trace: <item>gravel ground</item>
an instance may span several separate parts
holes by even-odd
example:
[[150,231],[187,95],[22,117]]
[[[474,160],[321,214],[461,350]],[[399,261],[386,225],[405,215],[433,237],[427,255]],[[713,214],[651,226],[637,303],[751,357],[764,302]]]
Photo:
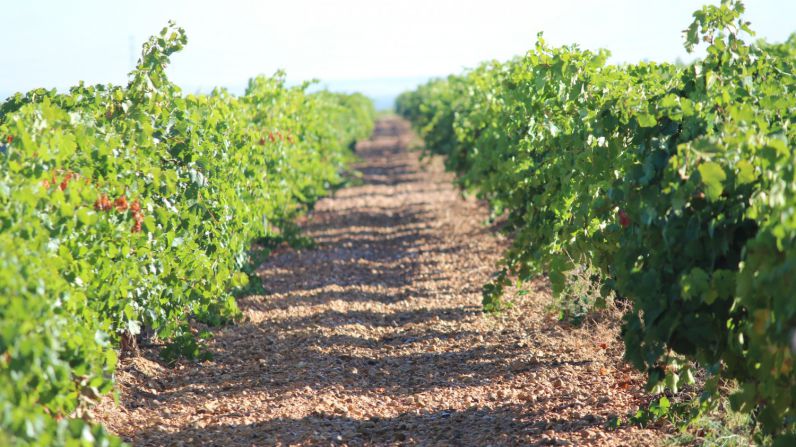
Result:
[[307,250],[278,249],[258,271],[268,293],[239,300],[247,321],[217,330],[210,346],[215,359],[199,364],[184,363],[170,369],[156,362],[151,352],[122,362],[118,375],[120,404],[108,398],[95,411],[96,419],[135,445],[475,445],[655,445],[666,437],[665,429],[605,429],[608,418],[634,410],[648,399],[642,389],[643,379],[623,364],[616,320],[610,318],[578,328],[566,327],[545,310],[550,299],[548,286],[542,280],[530,285],[530,294],[515,298],[516,306],[498,317],[480,313],[480,288],[494,270],[506,243],[486,224],[487,210],[481,203],[461,198],[438,159],[418,161],[417,154],[405,150],[413,138],[406,123],[396,118],[381,119],[372,139],[359,145],[364,184],[339,190],[335,196],[322,200],[302,226],[317,246]]

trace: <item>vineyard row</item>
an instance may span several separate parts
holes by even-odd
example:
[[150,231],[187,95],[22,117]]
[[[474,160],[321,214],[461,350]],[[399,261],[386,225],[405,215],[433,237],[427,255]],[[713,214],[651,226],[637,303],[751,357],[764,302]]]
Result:
[[0,367],[0,445],[36,445],[113,446],[122,441],[82,418],[99,397],[112,390],[118,349],[134,349],[137,338],[168,342],[162,353],[168,361],[182,355],[191,358],[204,356],[194,322],[213,326],[236,318],[239,313],[231,293],[245,286],[252,268],[247,252],[253,241],[280,236],[298,214],[344,179],[340,176],[352,158],[351,143],[370,134],[375,114],[370,100],[362,96],[307,91],[308,84],[288,88],[283,75],[252,78],[244,95],[235,97],[221,88],[207,95],[186,95],[167,79],[165,69],[170,57],[187,43],[184,31],[171,24],[144,44],[142,55],[126,86],[77,86],[64,93],[40,89],[13,96],[0,105]]
[[723,378],[736,381],[739,389],[729,398],[734,409],[753,414],[765,433],[773,433],[782,445],[792,445],[796,400],[793,339],[796,326],[796,158],[793,143],[796,139],[796,36],[781,44],[754,41],[740,1],[729,0],[698,10],[684,34],[688,51],[704,44],[707,55],[688,65],[660,63],[607,64],[607,51],[587,51],[574,46],[550,47],[540,34],[536,47],[521,57],[504,62],[488,62],[462,74],[434,80],[398,98],[397,111],[414,123],[430,151],[445,155],[447,167],[457,173],[460,185],[488,200],[497,214],[505,214],[514,239],[497,278],[484,287],[484,306],[493,311],[508,305],[501,296],[511,280],[547,275],[560,301],[582,299],[568,295],[573,279],[588,271],[600,292],[590,304],[595,305],[612,296],[633,305],[623,318],[623,334],[628,361],[649,374],[649,388],[659,391],[693,382],[695,365],[708,373],[701,408],[710,408]]

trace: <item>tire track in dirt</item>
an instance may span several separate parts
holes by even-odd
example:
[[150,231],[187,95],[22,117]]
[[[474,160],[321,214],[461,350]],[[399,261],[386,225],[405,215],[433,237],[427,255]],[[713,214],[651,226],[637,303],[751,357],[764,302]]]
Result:
[[665,432],[632,428],[610,431],[604,427],[611,416],[623,415],[643,403],[642,379],[622,364],[615,322],[609,319],[580,328],[565,328],[545,311],[550,295],[543,280],[531,285],[531,294],[516,298],[516,307],[497,317],[480,313],[480,288],[494,270],[505,243],[485,223],[488,211],[476,201],[462,199],[438,159],[422,162],[407,148],[413,138],[406,122],[394,117],[380,120],[372,139],[359,145],[363,185],[348,187],[321,201],[302,227],[317,245],[309,250],[279,250],[258,271],[268,293],[238,301],[248,320],[216,331],[210,346],[215,356],[212,361],[166,368],[146,356],[127,360],[119,367],[120,406],[107,399],[94,411],[98,420],[136,445],[564,445],[647,445],[659,443]]

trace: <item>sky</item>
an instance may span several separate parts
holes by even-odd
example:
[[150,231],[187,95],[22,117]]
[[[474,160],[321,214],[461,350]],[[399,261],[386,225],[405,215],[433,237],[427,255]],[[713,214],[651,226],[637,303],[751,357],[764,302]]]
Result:
[[[548,0],[402,0],[387,2],[376,0],[305,0],[271,1],[233,0],[223,1],[189,0],[0,0],[0,55],[0,96],[41,87],[64,89],[79,82],[124,84],[146,38],[156,33],[171,19],[188,33],[188,46],[173,58],[168,72],[171,79],[188,92],[205,91],[220,85],[240,94],[250,77],[285,69],[292,83],[313,78],[332,89],[363,92],[384,102],[431,77],[456,73],[490,59],[507,59],[531,49],[540,30],[548,42],[556,45],[576,43],[585,48],[608,48],[615,63],[645,60],[691,60],[682,45],[682,31],[691,21],[691,13],[709,0]],[[759,37],[779,42],[796,30],[796,0],[746,0],[747,15]]]

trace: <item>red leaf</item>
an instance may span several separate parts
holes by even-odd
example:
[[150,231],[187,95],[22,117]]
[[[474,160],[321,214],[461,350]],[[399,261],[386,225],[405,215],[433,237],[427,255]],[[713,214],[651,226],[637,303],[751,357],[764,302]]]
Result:
[[629,216],[625,211],[620,209],[618,213],[619,223],[621,227],[626,229],[630,226],[632,222]]

